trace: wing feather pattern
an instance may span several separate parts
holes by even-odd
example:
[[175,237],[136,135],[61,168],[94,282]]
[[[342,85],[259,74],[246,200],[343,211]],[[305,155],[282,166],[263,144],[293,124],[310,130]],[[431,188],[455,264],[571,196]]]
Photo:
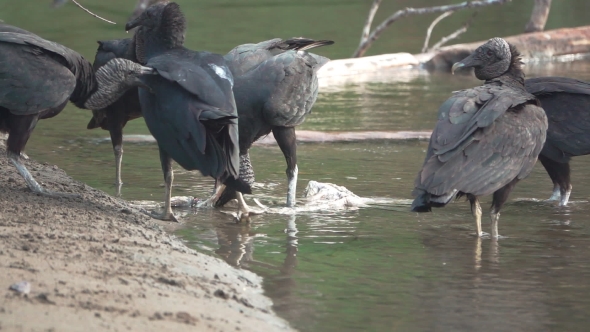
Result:
[[515,178],[524,178],[530,173],[545,139],[547,125],[542,109],[534,104],[533,96],[499,86],[485,85],[471,89],[460,91],[443,103],[439,109],[439,119],[432,135],[424,165],[416,180],[416,187],[437,196],[442,196],[457,192],[469,193],[477,196],[490,194],[499,189]]
[[147,65],[158,70],[159,76],[146,78],[148,84],[154,91],[154,95],[140,88],[140,98],[146,122],[162,148],[185,169],[191,170],[198,169],[205,175],[218,178],[227,170],[229,174],[237,178],[239,174],[239,148],[237,120],[237,111],[232,91],[233,78],[222,57],[211,53],[176,50],[174,52],[166,53],[150,58]]
[[541,154],[557,162],[568,162],[571,157],[576,156],[590,154],[590,83],[563,77],[542,77],[525,80],[525,86],[527,91],[533,94],[540,100],[548,119],[549,125],[545,146]]

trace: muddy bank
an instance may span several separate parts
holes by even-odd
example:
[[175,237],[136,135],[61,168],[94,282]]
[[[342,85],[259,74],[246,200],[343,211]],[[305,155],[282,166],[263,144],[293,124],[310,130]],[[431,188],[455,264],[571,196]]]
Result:
[[[30,192],[14,167],[7,161],[3,144],[0,140],[0,292],[4,292],[0,300],[0,330],[46,331],[93,330],[172,331],[192,329],[200,331],[290,331],[290,326],[271,311],[271,301],[262,294],[261,278],[250,272],[233,268],[221,260],[197,253],[163,230],[164,225],[135,211],[124,202],[72,179],[56,166],[27,161],[26,165],[39,182],[50,190],[78,193],[82,198],[73,199],[41,197]],[[23,281],[30,283],[30,291],[27,295],[8,289],[11,285]]]

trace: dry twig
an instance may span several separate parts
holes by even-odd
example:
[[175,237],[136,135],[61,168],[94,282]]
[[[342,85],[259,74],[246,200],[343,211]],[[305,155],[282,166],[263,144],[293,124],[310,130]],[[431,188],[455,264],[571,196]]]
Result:
[[102,20],[112,24],[116,24],[115,22],[108,20],[97,15],[93,13],[81,5],[75,0],[72,0],[77,6],[91,15]]
[[436,43],[431,47],[424,51],[422,52],[429,52],[434,51],[438,49],[448,42],[459,37],[462,34],[466,32],[470,25],[474,17],[476,17],[478,12],[476,11],[475,11],[468,21],[464,23],[464,25],[459,29],[452,33],[447,36],[443,37],[440,41]]
[[456,11],[462,9],[472,9],[497,4],[503,4],[511,0],[475,0],[473,1],[466,1],[461,3],[448,5],[430,7],[416,8],[406,8],[396,12],[385,20],[378,26],[375,29],[364,42],[361,42],[359,46],[352,56],[353,57],[362,57],[364,54],[371,45],[384,31],[388,27],[397,20],[404,17],[415,15],[438,13],[452,11]]
[[453,11],[449,11],[444,13],[439,16],[434,20],[433,21],[427,30],[427,34],[424,43],[422,50],[422,53],[424,53],[428,50],[428,46],[430,38],[432,31],[436,25],[437,24],[443,19],[453,14],[455,12]]
[[529,21],[525,27],[525,33],[543,31],[548,17],[551,5],[551,0],[535,0],[535,2],[531,16]]
[[370,11],[361,36],[361,44],[365,42],[368,38],[370,33],[372,22],[382,0],[374,0],[371,7]]

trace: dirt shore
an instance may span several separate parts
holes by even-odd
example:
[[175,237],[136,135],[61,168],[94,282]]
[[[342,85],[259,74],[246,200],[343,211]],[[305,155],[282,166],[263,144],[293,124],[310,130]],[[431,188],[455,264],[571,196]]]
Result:
[[[64,171],[53,165],[42,164],[29,160],[25,164],[38,181],[50,190],[77,193],[81,198],[70,199],[39,196],[29,190],[15,168],[7,159],[2,141],[0,141],[0,286],[4,295],[0,300],[0,331],[79,331],[83,330],[138,331],[275,331],[292,330],[287,323],[272,312],[271,301],[262,294],[261,278],[250,272],[233,268],[221,260],[198,253],[188,248],[180,241],[164,231],[162,224],[133,210],[125,202],[70,178]],[[27,295],[8,288],[24,280],[30,284],[30,291]]]

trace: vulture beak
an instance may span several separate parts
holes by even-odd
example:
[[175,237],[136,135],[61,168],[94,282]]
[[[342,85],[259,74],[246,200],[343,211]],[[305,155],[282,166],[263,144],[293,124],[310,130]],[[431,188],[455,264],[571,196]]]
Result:
[[156,70],[156,69],[149,67],[141,66],[140,73],[143,75],[156,75],[158,74]]
[[141,14],[139,17],[132,20],[126,23],[125,28],[126,32],[127,32],[136,27],[141,25]]
[[451,69],[451,73],[454,74],[455,70],[462,68],[477,67],[482,65],[481,59],[480,61],[475,54],[476,53],[474,53],[461,60],[461,61],[454,64]]
[[461,62],[457,62],[452,66],[451,71],[452,75],[454,75],[455,70],[458,70],[456,69],[466,66]]

